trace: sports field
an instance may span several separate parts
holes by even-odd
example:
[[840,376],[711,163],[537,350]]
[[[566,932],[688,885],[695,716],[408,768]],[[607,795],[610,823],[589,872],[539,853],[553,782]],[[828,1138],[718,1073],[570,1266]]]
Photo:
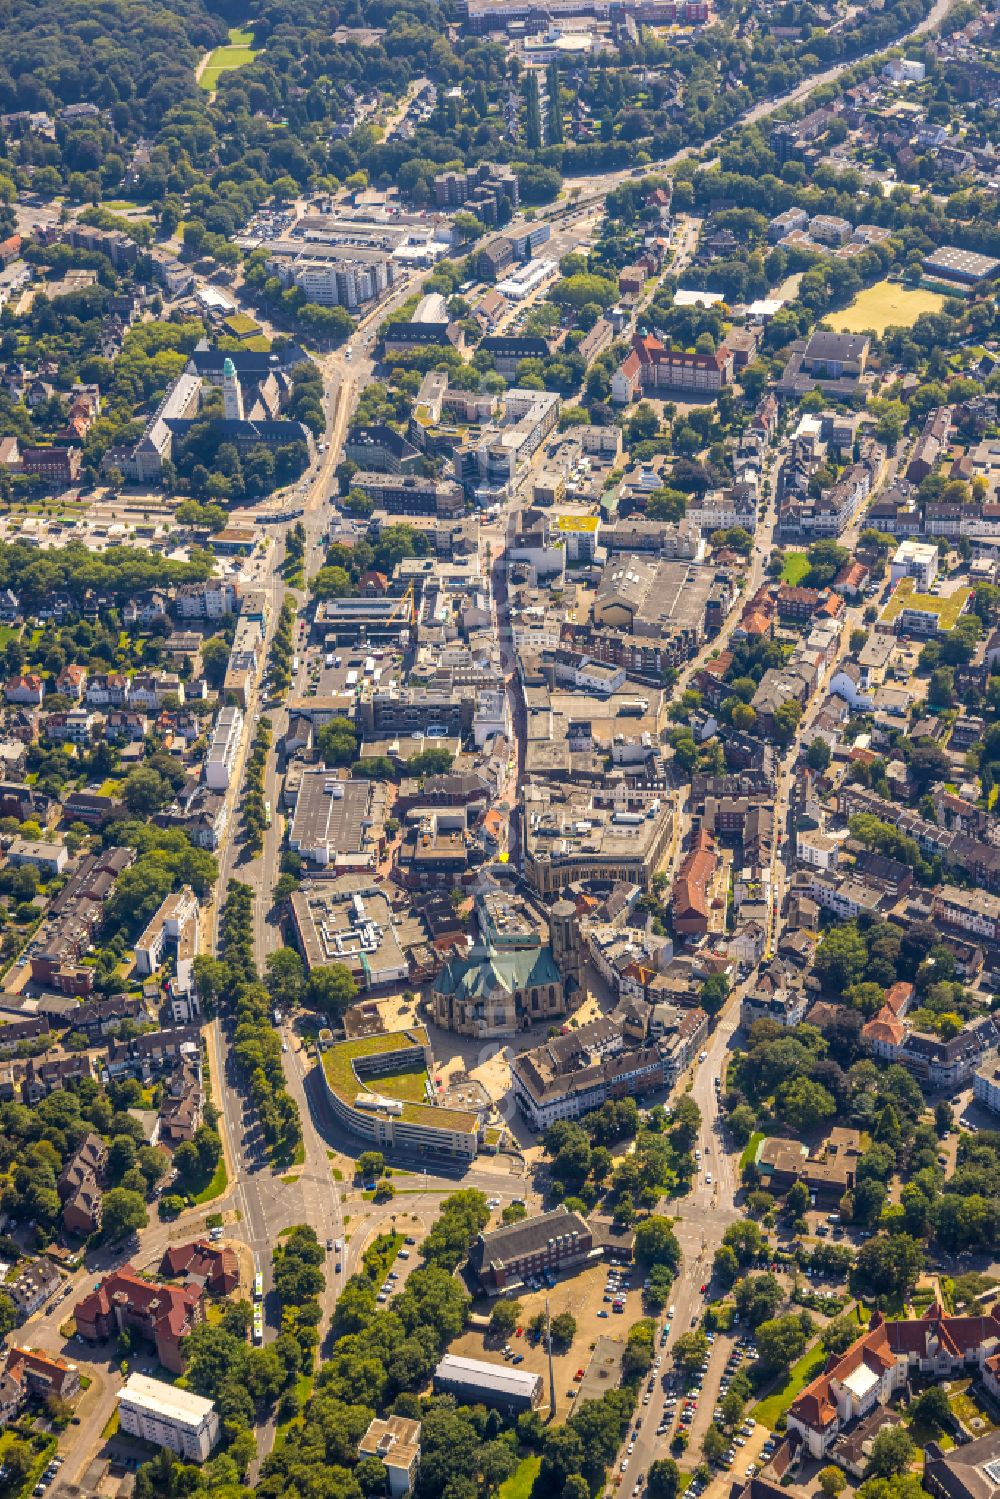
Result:
[[229,44],[218,47],[211,53],[199,79],[200,86],[210,93],[216,89],[220,75],[225,72],[235,70],[248,65],[258,55],[259,49],[253,48],[253,35],[251,31],[239,28],[229,28]]
[[825,320],[835,332],[856,333],[873,332],[880,337],[889,326],[911,327],[921,314],[939,311],[945,299],[939,294],[921,289],[911,289],[894,282],[882,281],[860,292],[850,306],[827,316]]

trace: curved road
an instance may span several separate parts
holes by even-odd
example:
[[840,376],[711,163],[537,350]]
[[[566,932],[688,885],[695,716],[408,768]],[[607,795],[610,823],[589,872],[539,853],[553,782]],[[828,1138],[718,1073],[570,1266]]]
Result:
[[[222,1199],[169,1225],[153,1224],[144,1235],[139,1259],[146,1264],[170,1242],[203,1232],[206,1212],[237,1210],[227,1233],[249,1245],[269,1285],[270,1251],[279,1229],[292,1222],[311,1221],[322,1239],[343,1236],[343,1213],[327,1153],[327,1138],[335,1139],[302,1054],[286,1030],[285,1079],[302,1115],[306,1160],[282,1183],[265,1162],[254,1119],[232,1082],[227,1040],[217,1022],[210,1029],[210,1054],[231,1185]],[[727,1225],[741,1215],[732,1204],[739,1185],[738,1157],[724,1146],[714,1085],[738,1022],[739,989],[731,997],[707,1047],[707,1058],[694,1068],[692,1093],[702,1112],[699,1142],[703,1160],[688,1198],[671,1204],[685,1257],[675,1287],[672,1341],[701,1313],[701,1285],[709,1278],[713,1256]],[[319,360],[324,374],[328,445],[300,486],[279,499],[300,506],[307,535],[306,568],[311,574],[320,561],[320,538],[331,515],[327,505],[356,393],[373,374],[371,352],[381,321],[426,280],[427,273],[408,279],[358,325],[351,361],[339,351]],[[217,945],[219,916],[227,880],[234,876],[252,885],[255,893],[255,953],[260,967],[281,938],[269,915],[281,844],[277,769],[273,751],[267,766],[267,786],[275,816],[259,858],[243,862],[231,828],[219,855],[220,879],[211,921],[212,946]],[[425,1178],[420,1191],[386,1205],[364,1204],[364,1230],[352,1234],[343,1257],[343,1277],[335,1276],[329,1261],[326,1311],[331,1312],[341,1280],[353,1271],[372,1233],[395,1217],[413,1214],[425,1222],[460,1179]],[[110,1368],[76,1428],[71,1428],[72,1447],[62,1481],[79,1479],[97,1446],[120,1379]],[[57,1329],[90,1279],[125,1257],[104,1252],[64,1283],[71,1295],[28,1320],[31,1341],[56,1353],[66,1346]],[[609,191],[634,175],[627,170],[570,180],[573,199],[546,215],[553,221],[581,216]],[[757,102],[728,129],[758,121],[804,99],[863,59],[852,59],[804,81],[780,97]],[[654,1434],[664,1403],[659,1388],[648,1407],[640,1407],[640,1433],[623,1487],[648,1468],[662,1443]],[[679,687],[731,631],[743,601],[761,580],[767,549],[763,544],[754,552],[744,591],[722,633],[684,669]],[[507,1201],[526,1192],[526,1183],[473,1169],[461,1179]],[[950,9],[953,0],[936,0],[929,14],[908,32],[870,55],[935,29]],[[259,583],[269,594],[268,649],[286,586],[273,568]],[[237,822],[239,794],[250,733],[230,793],[230,819]],[[642,175],[656,175],[692,153],[690,148],[654,164]],[[508,624],[498,617],[506,673],[512,666]],[[275,743],[283,731],[286,715],[283,707],[272,712]],[[503,533],[495,537],[494,574],[502,572]],[[271,1446],[272,1426],[259,1431],[262,1454]],[[278,1309],[269,1305],[269,1336],[275,1336]],[[260,705],[258,692],[247,711],[250,726]],[[694,148],[703,151],[717,145],[724,132]],[[289,521],[277,528],[279,546]]]
[[[838,79],[848,70],[867,60],[937,28],[952,6],[955,0],[937,0],[926,17],[908,31],[868,53],[834,65],[822,73],[804,80],[782,95],[757,102],[722,131],[695,146],[683,148],[672,155],[651,163],[640,176],[657,176],[681,161],[718,145],[729,132],[768,117],[791,105],[804,101],[816,90]],[[573,199],[548,217],[572,217],[624,182],[639,179],[633,169],[623,169],[603,174],[566,178],[567,188],[574,194]]]

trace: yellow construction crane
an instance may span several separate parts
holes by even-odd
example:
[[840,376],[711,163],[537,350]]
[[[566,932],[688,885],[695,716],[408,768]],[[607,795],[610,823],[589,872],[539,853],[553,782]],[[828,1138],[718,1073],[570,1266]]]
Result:
[[415,599],[413,582],[411,581],[404,592],[395,605],[387,618],[387,623],[393,621],[405,607],[408,613],[410,626],[415,623],[416,615]]

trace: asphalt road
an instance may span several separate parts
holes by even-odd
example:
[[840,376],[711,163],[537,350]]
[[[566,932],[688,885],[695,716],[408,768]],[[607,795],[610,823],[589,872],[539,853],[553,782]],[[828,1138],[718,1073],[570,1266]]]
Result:
[[[803,81],[782,95],[758,102],[737,119],[728,129],[704,141],[700,147],[682,149],[670,157],[656,161],[643,170],[627,169],[609,173],[574,177],[566,180],[572,199],[562,210],[563,215],[571,217],[587,209],[594,198],[600,198],[623,182],[647,176],[660,175],[670,167],[693,155],[704,154],[720,143],[730,131],[766,118],[789,106],[806,100],[816,90],[836,81],[842,74],[866,59],[862,57],[838,64]],[[912,28],[865,56],[876,55],[935,29],[951,8],[955,0],[937,0],[927,17]]]
[[[267,1284],[267,1337],[274,1337],[279,1322],[270,1283],[270,1252],[280,1229],[293,1222],[310,1221],[322,1239],[343,1237],[343,1211],[326,1150],[338,1137],[325,1111],[317,1078],[288,1032],[283,1057],[288,1088],[298,1103],[303,1122],[305,1162],[279,1179],[265,1161],[257,1123],[244,1105],[223,1027],[210,1027],[210,1054],[231,1185],[224,1197],[170,1225],[154,1223],[143,1233],[139,1264],[151,1263],[168,1243],[202,1231],[208,1211],[237,1211],[233,1232],[250,1247]],[[712,1258],[727,1224],[740,1216],[732,1201],[738,1188],[738,1158],[723,1139],[714,1084],[737,1023],[740,990],[731,997],[693,1077],[693,1095],[702,1112],[700,1170],[689,1197],[671,1207],[685,1256],[675,1287],[671,1342],[699,1318],[703,1301],[700,1287],[709,1279]],[[276,498],[268,509],[301,505],[307,534],[306,563],[311,573],[322,561],[318,543],[329,522],[335,469],[356,395],[373,374],[372,352],[382,320],[426,281],[429,272],[408,278],[359,324],[349,360],[345,350],[322,358],[328,442],[303,484]],[[250,732],[230,792],[231,825],[220,855],[220,880],[211,918],[212,942],[217,944],[219,915],[229,877],[238,876],[254,889],[254,946],[259,966],[281,939],[271,911],[271,893],[277,876],[282,834],[275,755],[268,757],[265,792],[275,814],[259,858],[245,861],[235,839],[244,766]],[[478,1186],[505,1202],[528,1194],[524,1181],[476,1169],[462,1174],[421,1178],[421,1190],[388,1205],[364,1204],[361,1232],[353,1228],[339,1278],[330,1261],[324,1311],[332,1312],[341,1281],[351,1273],[373,1234],[402,1213],[413,1214],[426,1224],[436,1215],[442,1197],[459,1185]],[[78,1482],[97,1448],[113,1405],[119,1375],[98,1365],[99,1384],[71,1435],[62,1482]],[[518,778],[523,772],[523,713],[506,610],[503,556],[506,515],[488,537],[494,582],[494,614],[518,741]],[[25,1337],[37,1346],[81,1356],[80,1344],[66,1344],[57,1330],[90,1280],[124,1257],[103,1252],[65,1283],[71,1295],[30,1319]],[[773,499],[759,529],[743,592],[723,630],[681,673],[679,692],[697,668],[728,640],[746,599],[761,582],[775,526]],[[575,202],[555,208],[547,216],[569,244],[568,222],[590,220],[595,200],[633,174],[622,172],[571,181]],[[659,1387],[649,1407],[640,1407],[640,1433],[626,1479],[647,1468],[661,1445],[655,1435],[664,1400]],[[840,76],[847,63],[811,79],[781,97],[757,104],[743,118],[743,123],[763,119]],[[285,523],[279,523],[274,571],[261,580],[269,594],[268,647],[286,587],[277,569]],[[951,0],[937,0],[931,12],[909,35],[923,34],[935,27],[950,8]],[[787,801],[793,745],[778,787],[778,827]],[[284,730],[285,709],[270,710],[275,744]],[[262,1455],[270,1447],[274,1430],[268,1425],[258,1433]],[[260,699],[255,696],[246,715],[251,729]],[[689,153],[650,166],[654,174]]]

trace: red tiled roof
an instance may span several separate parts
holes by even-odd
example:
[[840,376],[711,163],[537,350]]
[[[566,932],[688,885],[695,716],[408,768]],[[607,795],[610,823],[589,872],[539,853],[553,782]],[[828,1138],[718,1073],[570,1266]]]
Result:
[[883,1010],[863,1027],[861,1033],[862,1040],[866,1042],[879,1041],[885,1041],[895,1045],[900,1045],[906,1038],[906,1028],[891,1013]]
[[754,610],[742,619],[741,626],[747,635],[763,635],[771,629],[771,621],[769,616],[760,610]]
[[[831,1357],[821,1375],[808,1386],[792,1404],[789,1413],[805,1425],[822,1430],[836,1418],[836,1408],[831,1396],[831,1380],[842,1381],[863,1364],[879,1375],[892,1368],[898,1356],[926,1357],[930,1340],[936,1339],[940,1347],[957,1359],[1000,1337],[1000,1320],[993,1314],[964,1317],[947,1316],[940,1302],[933,1302],[922,1318],[886,1322],[878,1311],[873,1316],[868,1330],[839,1357]],[[987,1362],[994,1368],[1000,1366],[1000,1354],[994,1354]]]
[[713,838],[703,827],[695,836],[691,849],[680,866],[672,894],[672,904],[675,915],[683,915],[688,912],[707,918],[708,914],[707,888],[717,864]]
[[105,1278],[97,1289],[87,1295],[76,1305],[75,1314],[77,1320],[91,1321],[109,1314],[113,1302],[119,1298],[124,1298],[133,1312],[146,1316],[154,1312],[156,1322],[168,1317],[171,1327],[178,1326],[182,1332],[189,1318],[191,1309],[200,1300],[201,1290],[195,1286],[180,1288],[144,1280],[136,1274],[132,1266],[128,1264]]
[[78,1374],[77,1368],[60,1357],[48,1354],[43,1351],[14,1346],[9,1353],[5,1373],[21,1383],[22,1370],[28,1369],[48,1382],[51,1391],[56,1395],[60,1394],[67,1378]]
[[888,990],[885,997],[884,1006],[890,1010],[897,1017],[906,1010],[913,998],[914,988],[912,984],[902,981],[897,981]]

